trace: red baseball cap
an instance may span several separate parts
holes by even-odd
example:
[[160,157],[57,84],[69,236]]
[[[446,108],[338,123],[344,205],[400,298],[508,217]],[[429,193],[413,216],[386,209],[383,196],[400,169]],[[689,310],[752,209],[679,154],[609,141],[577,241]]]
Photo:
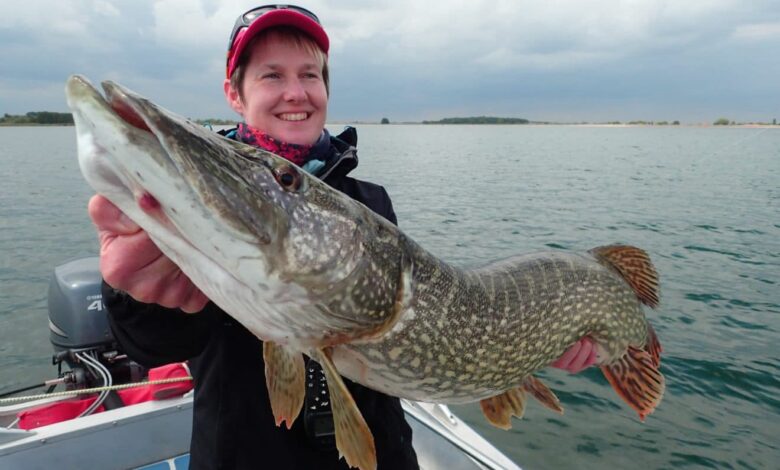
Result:
[[276,26],[290,26],[300,30],[310,36],[323,52],[327,55],[329,50],[329,39],[325,31],[320,24],[316,15],[308,10],[292,5],[264,5],[247,11],[237,19],[230,37],[227,55],[227,66],[226,70],[227,78],[230,78],[236,67],[239,59],[252,38],[265,29]]

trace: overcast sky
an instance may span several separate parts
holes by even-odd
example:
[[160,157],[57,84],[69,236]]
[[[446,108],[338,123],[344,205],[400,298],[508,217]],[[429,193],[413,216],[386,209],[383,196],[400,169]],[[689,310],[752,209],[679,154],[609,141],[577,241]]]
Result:
[[[491,115],[557,121],[662,120],[706,123],[723,116],[738,121],[769,121],[780,116],[780,0],[459,0],[325,1],[299,2],[319,15],[331,39],[331,86],[330,121],[377,120],[386,116],[392,121],[435,119],[452,116]],[[63,89],[66,78],[75,72],[96,81],[114,79],[177,113],[192,117],[236,117],[225,103],[222,90],[228,35],[238,14],[263,2],[235,0],[27,0],[0,2],[0,113],[19,114],[38,110],[66,111]]]

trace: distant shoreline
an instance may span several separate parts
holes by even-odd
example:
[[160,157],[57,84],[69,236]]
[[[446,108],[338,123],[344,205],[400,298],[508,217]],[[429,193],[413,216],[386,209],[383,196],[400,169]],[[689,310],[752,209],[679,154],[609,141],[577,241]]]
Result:
[[[386,126],[409,125],[432,126],[495,126],[508,127],[512,126],[521,127],[548,127],[552,126],[571,127],[614,128],[631,128],[635,127],[658,128],[679,128],[684,127],[689,128],[693,127],[698,128],[744,128],[767,129],[780,129],[780,124],[776,125],[768,124],[740,124],[718,125],[706,123],[690,123],[670,125],[643,124],[575,123],[539,123],[517,124],[501,123],[503,124],[482,124],[470,123],[456,124],[446,123],[446,124],[415,122],[395,122],[383,124],[373,121],[335,121],[326,123],[330,125],[357,125]],[[64,124],[60,123],[54,124],[30,123],[0,123],[0,127],[73,127],[73,124]],[[221,124],[213,124],[217,127]],[[236,124],[226,124],[231,126]]]
[[0,123],[0,127],[73,127],[75,124],[55,123],[49,124],[37,123]]
[[664,125],[642,124],[592,124],[587,123],[583,124],[550,124],[552,125],[582,127],[613,127],[617,128],[626,127],[641,127],[664,128],[687,127],[710,128],[776,128],[780,129],[780,125],[764,124],[741,124],[717,125],[704,123],[698,124],[690,123],[692,124]]
[[429,126],[484,126],[509,127],[550,127],[554,126],[563,127],[585,127],[618,128],[643,127],[650,128],[680,128],[684,127],[709,128],[773,128],[780,129],[780,125],[764,124],[741,124],[717,125],[705,123],[697,123],[669,125],[639,124],[627,124],[573,123],[540,123],[518,124],[478,124],[474,123],[466,124],[437,124],[417,122],[395,122],[387,124],[383,124],[373,121],[334,121],[326,123],[330,125],[358,125],[362,126],[366,125],[377,126],[412,125]]

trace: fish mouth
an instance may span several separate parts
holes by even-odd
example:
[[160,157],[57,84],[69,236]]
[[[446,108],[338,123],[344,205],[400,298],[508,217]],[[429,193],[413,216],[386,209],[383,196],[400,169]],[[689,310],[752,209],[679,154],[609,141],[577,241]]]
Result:
[[[168,215],[173,206],[161,204],[167,195],[161,194],[160,187],[151,181],[149,175],[164,173],[171,181],[181,181],[185,176],[175,161],[168,153],[143,114],[133,104],[133,99],[118,86],[110,82],[102,82],[106,98],[83,76],[74,75],[67,81],[66,92],[68,103],[72,110],[76,127],[80,167],[91,186],[131,217],[137,215],[138,209],[148,217],[152,218],[173,236],[186,241],[187,239]],[[177,184],[176,192],[192,199],[192,190],[185,184]]]
[[[182,162],[172,157],[163,140],[168,129],[159,127],[159,117],[147,112],[143,102],[112,82],[102,82],[106,98],[83,76],[74,75],[68,79],[66,87],[67,101],[74,115],[81,172],[96,192],[107,198],[132,220],[142,227],[158,247],[185,272],[204,271],[219,272],[220,277],[237,289],[246,288],[244,281],[232,274],[235,270],[225,265],[223,256],[213,250],[217,245],[256,239],[223,225],[218,228],[219,234],[211,244],[204,243],[203,233],[212,233],[213,214],[189,181],[192,177],[181,166]],[[244,258],[260,257],[258,252]]]
[[[273,219],[269,204],[261,211],[265,218],[248,229],[245,221],[231,215],[241,211],[236,209],[236,199],[247,200],[255,197],[235,198],[242,191],[234,175],[219,170],[225,157],[226,138],[159,107],[148,100],[110,81],[101,82],[106,98],[83,76],[73,75],[67,82],[66,93],[76,126],[81,170],[92,187],[124,211],[158,206],[161,210],[147,212],[165,225],[176,225],[180,234],[206,227],[192,227],[187,219],[218,222],[221,232],[229,231],[229,236],[250,243],[266,244],[272,238],[262,223]],[[273,179],[271,164],[256,157],[250,164],[267,171],[266,179]],[[222,173],[223,181],[214,181],[214,173]],[[230,149],[233,153],[241,157],[241,152]],[[149,200],[160,204],[146,204]]]
[[[104,191],[111,193],[123,190],[136,201],[152,195],[142,183],[143,178],[138,170],[132,171],[126,164],[128,160],[116,158],[117,154],[127,154],[135,150],[150,156],[160,165],[181,174],[174,163],[139,112],[131,106],[127,97],[115,86],[108,82],[103,82],[106,98],[83,76],[75,75],[68,79],[66,87],[67,101],[72,111],[76,128],[80,165],[83,173],[94,188],[102,195]],[[132,164],[139,165],[146,159],[138,159]]]

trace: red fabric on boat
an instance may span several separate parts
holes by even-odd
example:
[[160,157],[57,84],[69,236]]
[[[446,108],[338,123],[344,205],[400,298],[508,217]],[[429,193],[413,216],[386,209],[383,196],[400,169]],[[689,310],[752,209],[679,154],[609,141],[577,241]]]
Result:
[[[73,419],[77,417],[95,401],[99,395],[95,394],[85,398],[76,398],[46,405],[23,411],[18,414],[19,421],[18,425],[20,429],[28,430]],[[125,405],[131,405],[153,400],[160,400],[180,396],[193,388],[192,379],[168,384],[147,385],[121,390],[117,392]],[[185,377],[190,375],[186,365],[182,363],[174,363],[149,370],[148,381],[172,378]],[[106,409],[101,405],[92,414],[103,412]]]
[[[194,387],[191,379],[186,381],[174,382],[166,384],[153,385],[149,386],[153,399],[157,400],[180,396],[187,392]],[[148,376],[150,381],[175,378],[182,378],[190,376],[189,369],[185,363],[174,363],[154,368],[150,370]]]
[[[18,414],[19,421],[18,425],[20,429],[28,430],[72,419],[76,417],[90,406],[93,401],[97,398],[94,396],[88,398],[68,400],[47,405],[23,411]],[[102,404],[94,413],[98,413],[103,411]]]

